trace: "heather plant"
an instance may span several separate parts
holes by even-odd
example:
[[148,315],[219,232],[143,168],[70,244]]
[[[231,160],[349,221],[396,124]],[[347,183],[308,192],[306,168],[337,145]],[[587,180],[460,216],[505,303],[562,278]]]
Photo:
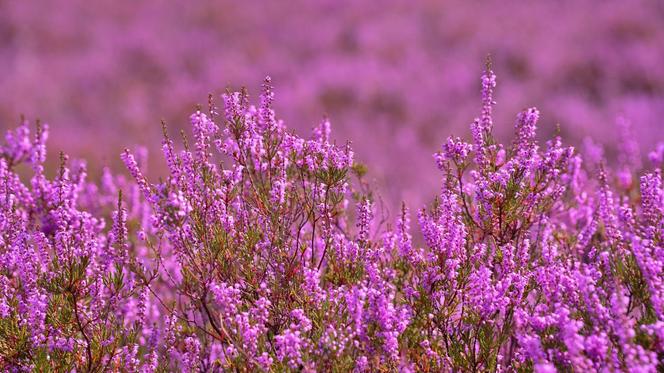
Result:
[[255,106],[245,90],[223,94],[223,111],[211,100],[190,117],[193,136],[176,141],[164,123],[162,148],[169,175],[154,182],[146,177],[146,153],[126,150],[122,156],[133,182],[106,171],[98,184],[86,181],[85,165],[62,156],[58,174],[51,180],[43,174],[47,128],[40,125],[32,136],[27,122],[7,134],[0,158],[1,193],[0,296],[0,368],[11,371],[462,371],[658,371],[664,358],[664,189],[662,185],[662,146],[648,155],[652,168],[645,172],[627,120],[618,121],[624,140],[616,167],[610,167],[600,147],[589,141],[582,155],[556,137],[540,147],[535,138],[540,111],[532,107],[517,114],[512,144],[504,145],[493,138],[496,77],[488,66],[482,78],[482,110],[472,125],[469,140],[451,136],[433,157],[441,173],[440,195],[416,214],[418,230],[411,227],[411,214],[405,203],[393,219],[380,210],[381,201],[365,180],[366,167],[355,160],[349,143],[340,145],[331,140],[329,120],[323,120],[308,139],[288,131],[273,110],[274,94],[268,77]]
[[[43,164],[46,154],[45,144],[49,127],[37,125],[36,135],[32,136],[25,121],[14,131],[9,131],[1,151],[0,174],[2,185],[0,272],[0,365],[4,370],[69,371],[73,370],[102,371],[136,367],[137,337],[143,321],[141,310],[147,275],[131,253],[127,235],[127,212],[120,191],[115,197],[115,205],[103,191],[94,194],[99,214],[94,214],[81,208],[91,187],[87,182],[85,164],[80,162],[70,165],[65,155],[60,155],[61,165],[55,179],[45,177]],[[28,165],[33,174],[25,184],[19,176],[19,167]],[[105,226],[107,221],[111,222],[110,228]]]

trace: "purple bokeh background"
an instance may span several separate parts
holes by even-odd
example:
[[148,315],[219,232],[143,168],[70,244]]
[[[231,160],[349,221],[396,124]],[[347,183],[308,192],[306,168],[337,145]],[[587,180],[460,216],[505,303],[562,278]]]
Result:
[[247,85],[255,97],[264,76],[271,75],[276,88],[276,114],[299,133],[305,133],[326,114],[332,120],[334,137],[341,142],[351,139],[358,159],[369,165],[372,177],[391,207],[402,198],[416,207],[435,193],[440,179],[431,156],[450,133],[469,138],[468,124],[479,114],[479,79],[486,55],[490,52],[498,79],[496,121],[498,139],[509,140],[517,111],[532,105],[541,109],[540,138],[551,137],[558,123],[566,143],[579,144],[586,135],[605,145],[611,158],[618,137],[614,120],[621,114],[630,120],[642,151],[649,150],[664,138],[664,2],[660,1],[430,1],[298,1],[276,2],[240,1],[75,1],[1,1],[0,11],[0,130],[12,129],[21,114],[48,122],[52,129],[49,144],[52,157],[59,150],[88,159],[93,172],[106,164],[120,169],[119,156],[121,149],[141,144],[150,148],[153,173],[160,174],[160,119],[164,118],[172,129],[188,128],[187,118],[196,103],[207,103],[207,94]]

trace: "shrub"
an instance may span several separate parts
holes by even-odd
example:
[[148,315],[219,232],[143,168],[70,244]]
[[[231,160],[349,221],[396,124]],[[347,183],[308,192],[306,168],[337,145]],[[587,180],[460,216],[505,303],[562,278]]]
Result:
[[[191,117],[193,142],[184,135],[180,152],[164,127],[163,151],[170,175],[154,184],[145,178],[145,154],[122,153],[133,182],[106,172],[99,185],[86,181],[85,164],[62,157],[58,175],[51,180],[43,174],[47,128],[39,125],[33,137],[26,122],[7,135],[0,160],[0,364],[5,370],[70,371],[258,371],[497,371],[612,370],[657,371],[664,356],[664,285],[662,147],[650,155],[655,170],[638,177],[640,155],[627,136],[617,173],[607,166],[597,148],[589,147],[585,158],[555,138],[540,148],[535,139],[539,110],[528,108],[516,116],[514,141],[509,145],[498,144],[492,136],[495,77],[489,67],[482,78],[482,112],[471,126],[472,142],[450,137],[434,157],[443,177],[440,195],[417,215],[419,233],[412,237],[409,211],[404,205],[393,224],[378,210],[379,200],[363,179],[366,167],[354,161],[350,145],[340,146],[330,141],[330,124],[325,119],[307,140],[287,131],[272,109],[273,91],[267,78],[257,106],[250,105],[246,91],[225,94],[222,114],[211,101],[206,113],[200,107]],[[18,176],[31,172],[28,183]]]

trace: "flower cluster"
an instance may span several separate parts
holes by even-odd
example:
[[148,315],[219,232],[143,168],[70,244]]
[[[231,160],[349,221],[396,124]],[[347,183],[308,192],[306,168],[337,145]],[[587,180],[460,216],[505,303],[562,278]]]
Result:
[[289,132],[273,111],[274,92],[267,78],[257,106],[251,104],[245,91],[224,94],[224,109],[219,111],[211,98],[208,109],[198,108],[191,118],[193,143],[184,135],[178,147],[165,126],[162,147],[169,174],[157,182],[147,180],[145,153],[127,150],[121,155],[132,181],[106,171],[98,184],[87,181],[85,164],[62,157],[58,174],[49,179],[44,172],[46,125],[32,135],[27,122],[7,134],[0,156],[0,369],[10,371],[404,371],[656,371],[664,367],[664,203],[661,148],[650,154],[652,169],[645,172],[626,120],[618,122],[626,140],[616,170],[610,168],[595,144],[589,162],[557,137],[540,148],[535,137],[539,111],[533,107],[517,114],[513,144],[502,145],[493,138],[496,77],[488,66],[482,80],[482,111],[471,127],[472,141],[450,137],[434,157],[443,179],[440,195],[417,213],[418,232],[412,230],[409,210],[404,204],[393,225],[363,178],[367,168],[355,161],[349,144],[340,146],[331,140],[329,122],[325,119],[307,139]]

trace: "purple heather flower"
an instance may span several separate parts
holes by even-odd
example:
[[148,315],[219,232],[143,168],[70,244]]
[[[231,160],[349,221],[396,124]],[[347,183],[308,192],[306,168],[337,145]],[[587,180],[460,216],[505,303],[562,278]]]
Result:
[[[209,114],[198,110],[190,117],[195,141],[177,153],[165,130],[162,148],[169,175],[156,182],[147,181],[147,153],[125,151],[121,156],[132,179],[103,170],[97,184],[84,163],[63,156],[55,177],[44,171],[46,126],[31,134],[26,122],[8,134],[0,152],[0,334],[17,343],[1,345],[0,366],[6,370],[121,370],[151,372],[159,370],[445,371],[502,370],[657,371],[664,346],[664,270],[662,244],[664,194],[660,168],[641,173],[637,148],[626,132],[616,168],[590,141],[585,154],[577,154],[557,136],[540,149],[534,135],[540,112],[532,107],[517,115],[513,147],[496,143],[492,133],[495,77],[489,69],[482,78],[482,112],[471,128],[473,144],[451,136],[434,158],[443,175],[440,195],[417,215],[419,231],[413,233],[406,204],[394,217],[371,189],[359,164],[355,164],[349,142],[339,147],[332,140],[329,120],[324,120],[307,139],[288,131],[274,113],[274,92],[267,78],[257,105],[251,106],[246,92],[226,94],[224,116],[219,118],[212,102]],[[633,175],[640,175],[638,189],[632,182]]]

